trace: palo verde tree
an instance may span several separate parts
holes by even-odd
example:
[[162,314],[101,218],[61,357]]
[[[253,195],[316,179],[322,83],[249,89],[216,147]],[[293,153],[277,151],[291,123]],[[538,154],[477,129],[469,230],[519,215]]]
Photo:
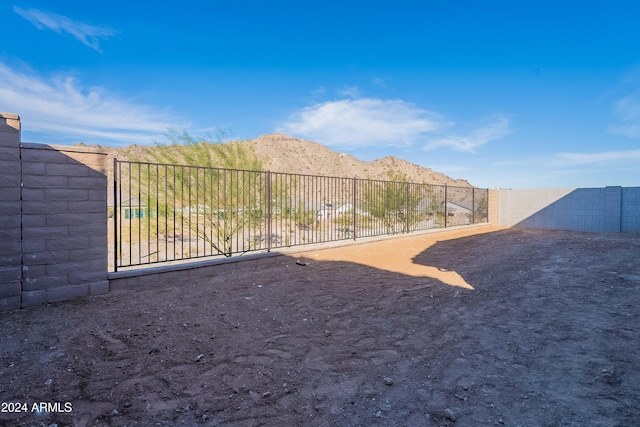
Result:
[[235,253],[241,253],[252,249],[261,242],[267,216],[266,207],[266,194],[267,178],[258,159],[241,142],[224,142],[225,133],[219,129],[213,137],[195,138],[186,132],[171,129],[165,134],[171,144],[157,144],[153,147],[137,147],[133,153],[137,160],[143,161],[131,175],[141,197],[156,208],[160,225],[158,233],[173,234],[173,240],[181,240],[182,249],[187,242],[186,250],[181,250],[186,258],[194,250],[200,253],[199,245],[203,244],[203,255],[220,254],[228,257]]
[[488,190],[475,189],[474,198],[474,209],[472,221],[473,223],[480,222],[488,222]]
[[361,190],[361,206],[374,221],[381,222],[388,234],[402,233],[409,232],[412,226],[424,218],[424,213],[418,208],[422,197],[419,184],[412,184],[408,182],[406,176],[399,174],[390,174],[391,181],[371,181],[363,182],[364,186]]

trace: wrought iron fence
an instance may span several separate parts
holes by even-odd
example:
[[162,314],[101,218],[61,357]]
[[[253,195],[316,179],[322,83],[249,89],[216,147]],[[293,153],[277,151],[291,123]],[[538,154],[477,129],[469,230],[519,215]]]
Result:
[[207,257],[228,257],[253,251],[269,251],[276,248],[430,229],[488,222],[488,190],[474,188],[295,174],[123,161],[114,162],[113,251],[113,269]]

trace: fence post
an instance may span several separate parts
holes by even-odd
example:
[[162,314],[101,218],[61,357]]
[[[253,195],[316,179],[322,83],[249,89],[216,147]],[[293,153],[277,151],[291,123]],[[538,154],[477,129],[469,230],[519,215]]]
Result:
[[475,199],[475,187],[472,187],[472,224],[475,224],[475,216],[476,212]]
[[444,228],[447,228],[447,222],[448,214],[447,210],[448,196],[448,189],[447,184],[445,184],[445,188],[444,207]]
[[353,204],[352,202],[353,208],[353,214],[352,212],[353,218],[353,233],[354,241],[356,240],[357,232],[356,221],[357,223],[356,203],[357,197],[356,193],[357,189],[357,179],[355,176],[353,179]]
[[409,201],[410,191],[409,186],[411,185],[407,182],[404,183],[406,189],[405,194],[406,199],[405,200],[405,232],[408,233],[410,232],[409,209],[409,205],[410,205]]

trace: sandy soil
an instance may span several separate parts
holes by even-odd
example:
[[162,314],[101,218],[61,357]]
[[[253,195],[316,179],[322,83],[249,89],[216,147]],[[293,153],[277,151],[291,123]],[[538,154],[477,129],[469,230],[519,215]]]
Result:
[[286,257],[271,265],[243,268],[201,281],[159,284],[149,290],[127,291],[0,314],[0,424],[15,426],[327,426],[564,426],[634,426],[640,419],[640,355],[639,349],[640,287],[640,236],[625,234],[593,234],[556,231],[500,230],[482,234],[426,234]]

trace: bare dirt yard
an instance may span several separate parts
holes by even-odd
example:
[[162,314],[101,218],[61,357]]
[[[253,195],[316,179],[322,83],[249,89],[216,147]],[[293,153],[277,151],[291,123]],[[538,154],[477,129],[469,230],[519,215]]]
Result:
[[640,235],[510,229],[477,234],[461,231],[419,235],[281,257],[271,264],[244,266],[208,279],[160,284],[147,289],[115,291],[107,295],[0,313],[0,424],[15,426],[564,426],[637,426],[640,420]]

